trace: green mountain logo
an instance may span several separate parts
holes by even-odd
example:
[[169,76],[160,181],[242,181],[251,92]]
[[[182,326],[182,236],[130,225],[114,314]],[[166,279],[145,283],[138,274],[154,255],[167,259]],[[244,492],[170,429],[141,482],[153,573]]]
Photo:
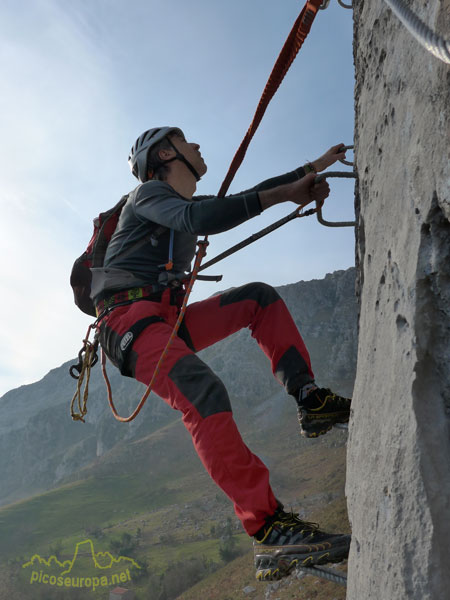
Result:
[[31,559],[22,565],[22,568],[41,566],[45,565],[46,567],[51,568],[58,567],[64,570],[59,574],[62,575],[70,574],[79,556],[85,557],[90,555],[93,563],[96,569],[104,570],[109,569],[117,565],[130,567],[141,568],[134,559],[122,556],[116,558],[109,552],[95,552],[92,540],[87,539],[76,544],[75,551],[72,559],[61,562],[53,555],[47,559],[43,558],[38,554],[33,555]]

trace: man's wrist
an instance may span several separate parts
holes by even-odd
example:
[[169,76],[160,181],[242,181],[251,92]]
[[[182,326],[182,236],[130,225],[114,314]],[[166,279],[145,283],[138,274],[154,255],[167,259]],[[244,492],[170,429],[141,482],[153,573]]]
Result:
[[303,167],[305,174],[311,173],[312,172],[316,173],[318,172],[317,168],[315,164],[310,162],[307,162]]
[[268,190],[260,191],[258,193],[261,209],[264,210],[274,205],[290,200],[289,185],[282,185]]

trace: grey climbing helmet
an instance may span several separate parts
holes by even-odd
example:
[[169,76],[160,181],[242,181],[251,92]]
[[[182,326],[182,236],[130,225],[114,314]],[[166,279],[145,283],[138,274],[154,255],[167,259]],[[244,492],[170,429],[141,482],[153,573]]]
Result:
[[[184,137],[182,130],[176,127],[162,127],[158,128],[153,128],[146,131],[138,138],[131,149],[128,161],[133,175],[142,182],[149,181],[148,172],[148,155],[152,147],[171,134],[174,133]],[[189,169],[194,175],[198,181],[201,178],[194,168],[168,139],[169,143],[176,152],[176,156],[164,162],[170,162],[177,159],[183,161]]]

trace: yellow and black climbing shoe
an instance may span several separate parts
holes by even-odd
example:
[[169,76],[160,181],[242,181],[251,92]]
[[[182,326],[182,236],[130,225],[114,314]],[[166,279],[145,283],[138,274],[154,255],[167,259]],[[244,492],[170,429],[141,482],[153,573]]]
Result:
[[346,398],[336,395],[326,388],[313,388],[303,400],[297,400],[298,406],[298,418],[302,435],[311,438],[327,433],[334,425],[348,422],[350,415],[351,399]]
[[256,573],[256,579],[263,581],[276,580],[288,575],[292,570],[298,567],[340,562],[348,557],[351,536],[346,534],[329,534],[320,530],[317,524],[303,521],[295,514],[278,509],[275,513],[257,533],[254,537],[254,549]]

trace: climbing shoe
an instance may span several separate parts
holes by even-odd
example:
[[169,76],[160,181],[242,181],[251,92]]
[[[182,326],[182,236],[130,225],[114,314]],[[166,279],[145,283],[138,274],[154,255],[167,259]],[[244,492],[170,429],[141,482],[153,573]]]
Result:
[[317,524],[303,521],[295,514],[278,509],[274,515],[268,519],[266,523],[254,536],[254,549],[256,573],[256,579],[266,581],[279,579],[289,574],[293,569],[297,567],[340,562],[348,557],[351,536],[344,534],[329,534],[320,530]]
[[311,438],[324,434],[330,430],[335,425],[349,422],[350,413],[351,399],[346,398],[336,395],[326,388],[313,388],[304,399],[297,400],[298,406],[298,418],[302,435]]

